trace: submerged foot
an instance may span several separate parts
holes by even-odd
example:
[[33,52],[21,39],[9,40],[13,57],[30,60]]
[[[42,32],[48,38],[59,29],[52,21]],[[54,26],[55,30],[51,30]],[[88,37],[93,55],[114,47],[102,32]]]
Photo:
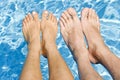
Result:
[[48,11],[44,11],[42,14],[41,27],[43,36],[42,37],[42,46],[43,50],[42,48],[43,52],[43,56],[46,57],[47,57],[47,55],[46,48],[51,46],[55,44],[56,40],[57,32],[58,29],[57,24],[57,20],[55,16],[51,13],[48,13]]
[[98,46],[99,46],[103,45],[103,41],[101,36],[100,33],[100,26],[99,19],[97,15],[93,9],[85,8],[83,9],[81,14],[82,14],[81,20],[80,20],[82,24],[82,28],[85,35],[88,43],[88,47],[90,55],[90,59],[92,63],[97,63],[98,61],[95,55],[99,52],[97,52]]
[[[81,49],[86,48],[84,41],[84,37],[82,31],[81,22],[80,22],[76,12],[73,8],[69,8],[69,9],[62,13],[62,15],[60,19],[61,32],[64,39],[66,43],[71,49],[74,53],[75,50],[83,50]],[[77,54],[73,53],[73,54],[76,59],[79,55],[80,54]]]
[[34,11],[31,15],[29,12],[28,16],[27,14],[23,21],[23,29],[22,27],[23,33],[25,38],[28,43],[29,50],[30,49],[34,48],[34,49],[39,51],[40,52],[41,45],[40,44],[40,24],[38,14],[35,12]]

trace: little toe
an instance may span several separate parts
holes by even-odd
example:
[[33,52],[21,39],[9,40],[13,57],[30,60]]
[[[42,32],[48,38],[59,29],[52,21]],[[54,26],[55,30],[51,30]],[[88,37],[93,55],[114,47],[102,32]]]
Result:
[[92,17],[96,22],[97,19],[95,10],[91,9],[92,13]]
[[57,19],[54,15],[54,21],[56,24],[57,22],[58,24]]
[[42,14],[42,20],[47,20],[48,15],[48,11],[44,11]]
[[27,18],[25,17],[23,21],[26,25],[27,23]]
[[61,28],[60,29],[62,33],[65,29],[64,24],[62,21],[63,20],[60,20],[60,24]]
[[29,16],[27,14],[26,17],[25,17],[27,22],[29,22]]
[[56,23],[57,23],[57,19],[53,14],[53,22]]
[[25,26],[25,21],[24,19],[22,23],[23,27]]
[[96,19],[98,26],[99,31],[100,29],[100,23],[99,18],[100,17],[96,16],[97,20]]
[[39,17],[37,12],[32,12],[33,17],[35,21],[39,21]]
[[99,17],[96,13],[96,20],[98,28],[99,32],[100,30],[100,24]]

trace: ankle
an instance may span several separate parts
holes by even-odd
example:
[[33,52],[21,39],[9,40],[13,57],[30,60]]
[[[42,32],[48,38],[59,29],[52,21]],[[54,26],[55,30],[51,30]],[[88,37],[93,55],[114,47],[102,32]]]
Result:
[[96,48],[96,52],[94,53],[96,53],[95,57],[100,61],[102,57],[103,59],[103,56],[108,55],[107,52],[108,54],[107,50],[108,52],[108,48],[105,44]]
[[46,41],[45,45],[45,49],[48,50],[53,49],[57,49],[57,46],[55,42],[51,42],[47,43]]
[[88,49],[87,51],[86,47],[82,47],[78,49],[76,49],[72,52],[74,52],[73,56],[74,55],[76,61],[79,61],[79,58],[83,57],[81,56],[88,57]]
[[40,51],[40,42],[35,42],[33,43],[29,43],[28,46],[29,51],[41,52]]

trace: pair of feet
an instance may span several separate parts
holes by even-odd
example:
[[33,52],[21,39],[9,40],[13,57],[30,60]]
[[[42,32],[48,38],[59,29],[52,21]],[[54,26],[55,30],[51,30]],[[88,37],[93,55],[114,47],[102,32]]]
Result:
[[[55,45],[55,42],[58,28],[57,30],[57,20],[55,16],[51,13],[48,13],[48,11],[44,11],[42,15],[42,19],[40,20],[39,21],[39,17],[37,13],[35,12],[31,13],[33,14],[28,13],[23,21],[23,29],[22,27],[23,31],[22,29],[25,38],[28,43],[28,47],[31,51],[32,49],[38,51],[39,51],[40,55],[42,53],[43,56],[47,57],[46,47],[47,48],[51,47],[51,45]],[[41,42],[40,36],[40,32],[42,32],[42,40]]]
[[[93,9],[85,8],[82,10],[81,15],[81,19],[79,19],[79,16],[78,18],[76,11],[72,8],[70,8],[68,9],[62,13],[62,15],[60,19],[61,32],[65,41],[68,46],[70,46],[71,50],[73,51],[73,54],[76,60],[77,59],[79,58],[79,54],[75,53],[74,52],[75,51],[82,51],[86,50],[86,45],[84,41],[84,34],[87,40],[88,46],[89,56],[89,60],[93,63],[97,63],[99,61],[96,56],[99,55],[99,51],[104,45],[102,38],[100,34],[100,26],[99,19],[97,15]],[[85,53],[80,53],[83,54]]]
[[[82,50],[86,49],[86,45],[84,41],[84,34],[86,38],[88,43],[89,57],[90,61],[93,63],[99,62],[98,61],[98,59],[96,57],[97,54],[99,54],[100,46],[101,48],[104,44],[101,36],[99,31],[100,27],[99,19],[97,15],[94,10],[88,8],[84,8],[82,11],[81,15],[81,19],[79,19],[76,12],[73,8],[70,8],[63,12],[61,17],[60,20],[61,32],[66,43],[72,50],[73,51],[78,50]],[[57,20],[55,16],[51,13],[49,13],[46,11],[44,11],[42,15],[42,18],[40,22],[37,12],[33,12],[32,14],[29,13],[26,17],[23,22],[23,33],[27,42],[29,43],[29,48],[33,48],[37,49],[40,53],[42,52],[45,57],[47,55],[45,51],[46,48],[51,47],[51,45],[55,45],[55,41],[57,33]],[[41,45],[40,36],[40,31],[42,31],[42,43]],[[78,57],[79,59],[79,54],[73,54],[77,60]],[[40,51],[41,50],[43,51]]]

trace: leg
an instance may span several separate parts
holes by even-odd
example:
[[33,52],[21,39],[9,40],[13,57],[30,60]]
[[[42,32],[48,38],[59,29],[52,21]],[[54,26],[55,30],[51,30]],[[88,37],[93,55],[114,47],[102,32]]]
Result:
[[46,55],[47,59],[48,57],[49,70],[50,76],[50,80],[73,80],[73,77],[68,67],[58,51],[57,48],[55,41],[56,40],[57,30],[58,29],[57,26],[57,19],[53,15],[51,12],[48,17],[48,12],[46,11],[44,11],[42,17],[41,25],[43,34],[43,46],[44,44],[43,48],[46,50],[42,52],[46,53],[46,54],[43,55],[45,56]]
[[119,80],[120,78],[120,65],[117,64],[120,64],[120,59],[115,56],[108,48],[104,43],[104,42],[101,35],[100,34],[99,27],[100,25],[98,17],[94,10],[86,8],[84,10],[83,8],[81,21],[82,23],[82,28],[85,35],[87,39],[89,47],[89,52],[91,56],[90,60],[92,60],[90,61],[94,63],[98,62],[102,63],[110,72],[112,75],[114,80]]
[[40,26],[38,14],[35,12],[34,11],[32,15],[30,14],[27,15],[23,22],[23,33],[25,38],[28,43],[28,49],[29,49],[26,61],[23,68],[21,75],[20,80],[42,80],[42,78],[40,70],[40,47],[41,49],[40,40],[40,34],[39,36],[40,32]]
[[88,51],[84,42],[84,37],[82,31],[81,22],[80,22],[76,12],[73,8],[69,8],[69,9],[65,11],[62,15],[60,19],[61,31],[62,34],[65,41],[68,46],[70,46],[70,47],[73,52],[73,54],[78,65],[79,73],[80,71],[80,76],[81,80],[101,80],[101,78],[95,71],[92,67],[90,63],[88,55]]

